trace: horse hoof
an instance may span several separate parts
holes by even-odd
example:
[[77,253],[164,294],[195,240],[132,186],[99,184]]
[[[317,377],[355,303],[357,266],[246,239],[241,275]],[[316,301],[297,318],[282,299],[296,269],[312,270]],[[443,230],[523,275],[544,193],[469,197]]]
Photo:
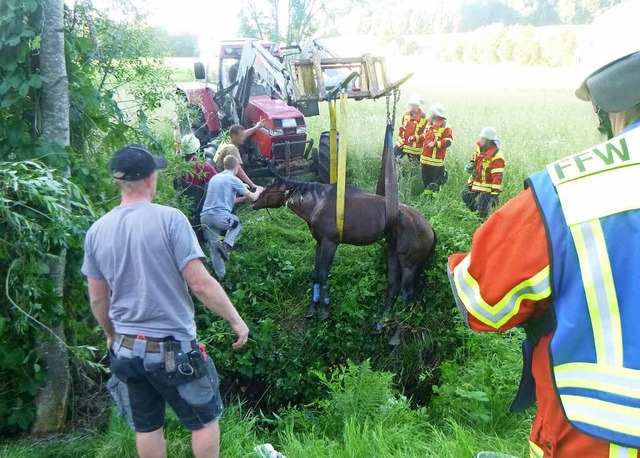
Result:
[[305,315],[305,318],[310,319],[315,317],[316,315],[316,305],[314,304],[312,304],[308,309]]
[[330,314],[327,306],[321,306],[318,315],[318,320],[322,322],[322,321],[326,321],[330,316]]

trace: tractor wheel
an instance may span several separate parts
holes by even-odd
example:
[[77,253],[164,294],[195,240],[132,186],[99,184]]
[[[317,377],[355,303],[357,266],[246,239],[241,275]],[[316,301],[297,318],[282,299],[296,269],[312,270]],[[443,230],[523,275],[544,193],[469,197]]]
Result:
[[[320,137],[320,140],[317,159],[316,174],[317,180],[322,183],[330,183],[330,132],[323,132]],[[338,139],[339,141],[339,134]]]

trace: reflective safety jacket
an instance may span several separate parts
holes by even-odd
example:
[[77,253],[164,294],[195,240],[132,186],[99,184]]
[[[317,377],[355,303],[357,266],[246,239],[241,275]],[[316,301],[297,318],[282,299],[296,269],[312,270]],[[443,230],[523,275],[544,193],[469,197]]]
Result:
[[497,195],[501,192],[504,170],[506,165],[503,152],[495,145],[483,153],[477,143],[472,158],[475,165],[475,178],[471,176],[466,184],[475,192],[482,192]]
[[640,259],[640,196],[634,192],[634,184],[640,174],[640,119],[620,136],[600,146],[557,162],[528,180],[528,188],[501,208],[480,227],[474,236],[470,253],[454,255],[449,258],[448,268],[457,304],[465,320],[475,331],[502,331],[521,325],[528,335],[524,348],[525,367],[519,393],[530,391],[539,406],[531,431],[529,457],[559,458],[587,457],[594,458],[627,457],[637,458],[640,445],[640,334],[635,332],[640,315],[640,281],[636,280]]
[[[396,143],[397,147],[402,148],[403,152],[408,154],[419,155],[421,154],[423,145],[423,133],[428,121],[425,113],[420,109],[415,115],[408,111],[403,115],[400,127],[399,128],[399,135]],[[410,137],[414,137],[412,141],[408,141]]]
[[[425,129],[423,136],[423,147],[421,155],[421,164],[426,165],[439,167],[444,165],[447,149],[451,144],[453,140],[453,136],[451,128],[446,125],[446,120],[435,123],[429,123]],[[432,147],[428,147],[431,142],[435,143]]]

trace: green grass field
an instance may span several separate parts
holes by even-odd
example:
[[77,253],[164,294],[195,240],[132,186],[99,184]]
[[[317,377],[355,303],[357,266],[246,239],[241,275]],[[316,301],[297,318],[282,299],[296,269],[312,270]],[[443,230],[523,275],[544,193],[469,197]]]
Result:
[[[222,419],[222,457],[256,456],[251,452],[254,446],[269,441],[289,458],[318,457],[471,457],[481,450],[503,451],[523,457],[532,413],[510,416],[506,411],[519,376],[519,332],[510,332],[505,335],[476,335],[464,329],[450,302],[437,312],[449,318],[442,329],[429,320],[432,295],[446,302],[444,263],[448,254],[467,249],[478,221],[459,201],[459,193],[466,179],[462,167],[469,159],[478,132],[485,125],[497,126],[508,162],[501,204],[520,191],[525,177],[551,161],[595,144],[598,139],[588,104],[577,101],[569,91],[438,88],[413,83],[404,89],[398,112],[403,110],[407,94],[418,93],[430,101],[442,101],[447,107],[455,141],[446,161],[450,179],[440,194],[429,200],[422,197],[418,169],[403,160],[400,169],[401,201],[418,208],[435,227],[441,241],[435,270],[428,275],[438,288],[424,290],[420,302],[423,327],[416,346],[447,346],[439,337],[455,331],[459,348],[444,348],[439,385],[430,403],[422,406],[411,405],[399,394],[394,377],[371,371],[366,363],[355,367],[324,385],[323,396],[310,405],[286,408],[273,413],[248,412],[227,392],[228,408]],[[272,211],[273,221],[265,212],[239,211],[245,228],[241,237],[242,249],[230,260],[230,294],[241,313],[253,314],[252,329],[260,336],[267,321],[274,328],[267,339],[276,339],[282,334],[298,336],[297,345],[309,345],[309,341],[326,338],[319,326],[300,319],[308,300],[314,245],[308,230],[286,209]],[[383,364],[384,357],[378,355],[385,344],[369,347],[368,328],[383,302],[384,276],[381,245],[363,248],[340,247],[331,276],[336,318],[326,329],[358,347],[368,347],[360,355],[370,357],[376,369],[383,367],[398,374],[409,369],[411,359],[399,364]],[[0,457],[135,457],[133,434],[114,417],[103,431],[75,431],[61,438],[39,442],[17,442],[0,447]],[[382,148],[385,118],[384,100],[349,103],[349,121],[341,130],[348,133],[348,177],[350,182],[369,191],[374,189]],[[277,361],[270,371],[310,373],[314,367],[297,366],[292,347],[283,347],[265,357]],[[172,418],[167,425],[171,457],[190,457],[189,437]],[[308,120],[310,134],[317,139],[320,132],[329,128],[325,106],[322,115]],[[228,345],[231,336],[216,341],[203,330],[201,334],[210,346]],[[217,365],[243,364],[242,355],[231,357],[222,355]],[[297,388],[275,383],[269,386],[270,394]],[[341,328],[341,317],[348,317],[357,327]],[[416,384],[425,383],[430,390],[428,373],[416,377]],[[244,362],[250,370],[255,360]],[[335,349],[349,354],[350,349]]]

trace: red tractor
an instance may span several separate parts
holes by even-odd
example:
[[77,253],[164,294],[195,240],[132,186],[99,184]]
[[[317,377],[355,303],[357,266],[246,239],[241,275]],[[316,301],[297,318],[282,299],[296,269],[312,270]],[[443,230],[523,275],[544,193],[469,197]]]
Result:
[[308,139],[305,116],[319,115],[319,102],[337,97],[338,91],[346,91],[349,99],[377,98],[387,93],[390,86],[383,58],[366,55],[358,58],[340,58],[315,41],[311,41],[303,47],[280,48],[276,43],[251,39],[221,41],[219,57],[217,85],[210,84],[204,64],[198,61],[194,66],[195,77],[199,82],[178,84],[178,93],[184,96],[188,102],[199,107],[197,116],[187,114],[181,121],[180,129],[182,134],[193,131],[207,150],[215,148],[214,144],[224,130],[237,123],[249,128],[263,119],[263,127],[254,133],[242,150],[245,171],[251,177],[309,172],[317,172],[319,180],[328,182],[329,144],[328,133],[322,133],[319,153],[312,139]]

